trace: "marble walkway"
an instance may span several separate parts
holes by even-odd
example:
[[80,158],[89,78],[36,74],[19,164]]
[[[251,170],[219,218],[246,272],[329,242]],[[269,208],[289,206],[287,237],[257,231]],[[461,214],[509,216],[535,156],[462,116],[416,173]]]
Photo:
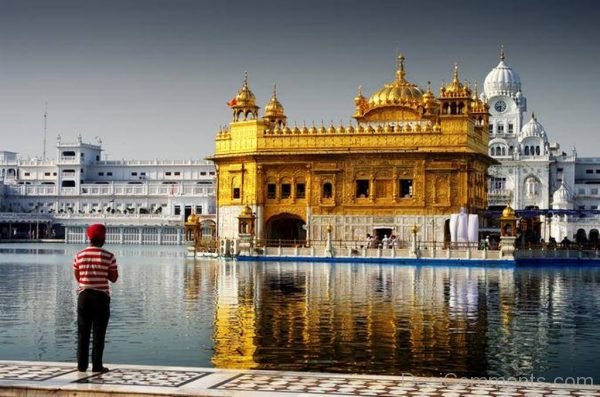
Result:
[[[248,370],[229,370],[209,368],[109,365],[110,371],[103,374],[79,373],[71,363],[46,362],[0,361],[0,396],[14,397],[63,396],[112,396],[260,396],[264,397],[281,396],[368,396],[443,397],[600,397],[600,385],[530,382],[519,382],[507,380],[493,380],[413,377],[408,375],[402,376],[383,376]],[[577,380],[566,379],[572,383]]]

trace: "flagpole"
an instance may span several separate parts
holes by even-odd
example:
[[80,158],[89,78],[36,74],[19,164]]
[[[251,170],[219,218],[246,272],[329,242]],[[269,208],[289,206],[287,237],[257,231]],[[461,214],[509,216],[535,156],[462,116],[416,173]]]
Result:
[[46,150],[47,130],[47,102],[45,102],[45,112],[43,118],[44,116],[44,126],[43,145],[43,154],[42,158],[45,162],[46,158]]

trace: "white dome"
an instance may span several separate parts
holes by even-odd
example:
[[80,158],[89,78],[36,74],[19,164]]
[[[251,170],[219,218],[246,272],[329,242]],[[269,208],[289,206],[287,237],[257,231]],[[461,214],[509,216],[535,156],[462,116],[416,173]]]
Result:
[[556,208],[570,203],[570,195],[563,182],[561,185],[554,193],[553,196],[553,208]]
[[529,137],[538,137],[546,139],[546,133],[543,127],[537,120],[533,114],[531,120],[524,125],[521,130],[520,134],[520,138],[523,139]]
[[504,62],[504,53],[502,49],[499,64],[489,72],[484,81],[484,92],[486,97],[490,98],[496,95],[505,95],[513,97],[519,95],[521,90],[521,81],[519,75],[510,67]]
[[553,197],[553,202],[558,204],[559,203],[567,203],[570,201],[568,192],[564,186],[565,185],[562,185],[554,192]]

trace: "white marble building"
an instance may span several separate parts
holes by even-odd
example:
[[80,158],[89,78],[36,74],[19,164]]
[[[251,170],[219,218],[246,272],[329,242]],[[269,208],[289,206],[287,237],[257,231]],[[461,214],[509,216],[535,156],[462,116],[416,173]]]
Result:
[[[0,180],[2,191],[0,202],[0,231],[3,238],[11,238],[17,232],[23,234],[23,225],[14,224],[15,214],[28,214],[23,219],[40,216],[44,219],[50,219],[52,226],[60,225],[66,228],[66,239],[81,240],[85,226],[97,222],[109,225],[109,231],[117,234],[108,238],[114,242],[144,241],[144,234],[152,235],[146,239],[164,244],[158,230],[170,227],[169,233],[177,237],[168,237],[171,243],[181,242],[181,231],[185,218],[192,213],[199,215],[202,219],[215,220],[215,170],[212,162],[200,160],[107,160],[102,158],[101,141],[93,144],[83,142],[80,137],[74,142],[66,142],[58,137],[56,145],[56,159],[43,161],[38,159],[25,160],[17,158],[17,153],[5,151],[0,153]],[[28,236],[48,237],[49,229],[43,234],[27,230]],[[5,230],[12,223],[12,231]],[[122,228],[136,227],[134,231]],[[122,229],[111,230],[112,226]]]
[[600,226],[600,218],[596,212],[600,205],[600,158],[578,158],[575,148],[567,153],[562,151],[559,144],[550,142],[546,131],[534,114],[527,116],[527,100],[523,93],[520,76],[505,61],[504,50],[500,55],[500,63],[489,72],[484,81],[484,90],[481,96],[490,106],[489,145],[489,154],[501,163],[489,169],[488,203],[491,209],[500,209],[509,204],[516,210],[534,209],[545,210],[554,209],[551,215],[542,217],[541,237],[547,241],[551,236],[559,241],[566,237],[576,241],[576,234],[584,232],[587,239],[596,240]]

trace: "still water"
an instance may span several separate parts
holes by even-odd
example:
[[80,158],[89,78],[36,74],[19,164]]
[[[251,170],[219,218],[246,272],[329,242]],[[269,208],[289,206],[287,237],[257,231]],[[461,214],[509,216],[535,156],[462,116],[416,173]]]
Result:
[[[255,263],[186,259],[182,247],[156,247],[106,246],[118,256],[120,279],[113,286],[111,319],[107,335],[105,362],[114,363],[321,371],[439,376],[534,376],[550,380],[557,376],[590,377],[600,384],[600,268],[487,268],[295,263]],[[73,255],[82,245],[0,245],[0,360],[75,361],[76,319],[76,287],[71,268]]]

